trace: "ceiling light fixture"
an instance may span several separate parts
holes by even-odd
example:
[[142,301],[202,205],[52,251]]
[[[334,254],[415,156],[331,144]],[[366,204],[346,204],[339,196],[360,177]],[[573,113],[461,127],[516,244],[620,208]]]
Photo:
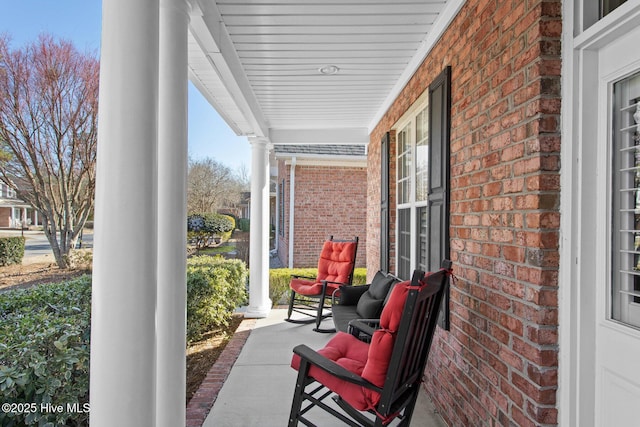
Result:
[[332,75],[338,73],[339,69],[340,68],[334,65],[326,65],[318,69],[321,74],[328,75]]

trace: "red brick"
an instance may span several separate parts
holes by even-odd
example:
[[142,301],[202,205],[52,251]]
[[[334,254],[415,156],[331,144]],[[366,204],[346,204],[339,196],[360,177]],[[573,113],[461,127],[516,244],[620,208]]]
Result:
[[544,387],[548,387],[557,386],[558,382],[558,372],[556,368],[540,368],[533,365],[528,365],[527,370],[527,375],[530,381],[539,386]]
[[[560,1],[500,2],[493,0],[472,0],[466,3],[405,88],[372,132],[369,148],[369,171],[373,172],[368,189],[368,267],[376,268],[378,235],[374,229],[379,224],[379,140],[390,129],[447,64],[452,65],[451,192],[451,254],[459,280],[451,286],[452,327],[450,332],[440,331],[435,339],[426,376],[429,391],[438,410],[450,425],[535,425],[557,423],[557,414],[552,405],[539,402],[554,401],[557,366],[557,292],[558,278],[560,133],[561,5]],[[390,237],[395,240],[395,223]]]

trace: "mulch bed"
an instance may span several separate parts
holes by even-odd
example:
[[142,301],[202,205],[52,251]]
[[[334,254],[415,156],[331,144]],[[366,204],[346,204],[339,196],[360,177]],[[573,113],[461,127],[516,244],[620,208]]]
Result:
[[186,362],[187,370],[187,384],[186,401],[189,402],[200,386],[205,377],[224,349],[243,319],[242,314],[234,314],[227,327],[223,327],[215,329],[207,333],[201,341],[193,343],[187,347],[187,358]]
[[35,264],[20,265],[22,264],[5,266],[0,267],[0,291],[14,289],[22,289],[45,283],[53,283],[67,281],[81,276],[85,274],[90,274],[90,271],[78,269],[68,269],[62,270],[56,264],[48,263],[33,263]]

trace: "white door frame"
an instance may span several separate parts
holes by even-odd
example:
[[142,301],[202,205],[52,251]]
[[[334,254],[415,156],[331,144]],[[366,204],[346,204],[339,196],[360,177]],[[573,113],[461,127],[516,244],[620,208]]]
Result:
[[596,304],[598,287],[587,285],[606,276],[608,258],[605,253],[609,243],[603,240],[604,233],[594,233],[594,226],[607,208],[606,204],[599,204],[592,192],[601,190],[609,179],[598,175],[604,173],[596,146],[599,112],[598,49],[634,29],[640,21],[640,0],[629,0],[602,20],[581,31],[584,16],[582,0],[563,2],[562,136],[561,203],[561,257],[559,281],[559,386],[558,395],[559,425],[575,427],[595,427],[596,403],[596,321],[601,309]]

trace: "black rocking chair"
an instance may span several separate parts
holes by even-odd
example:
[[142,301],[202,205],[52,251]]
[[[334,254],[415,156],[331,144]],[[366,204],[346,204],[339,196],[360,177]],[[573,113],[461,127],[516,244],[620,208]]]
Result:
[[[299,422],[308,426],[315,426],[306,416],[309,410],[315,407],[321,408],[350,426],[384,426],[397,419],[402,427],[409,425],[418,395],[438,317],[438,312],[451,272],[451,261],[444,261],[442,270],[428,274],[416,270],[411,281],[396,284],[382,314],[379,327],[373,333],[370,345],[356,338],[362,331],[371,330],[364,325],[360,330],[359,320],[352,322],[353,334],[338,332],[322,350],[315,351],[304,345],[295,346],[292,364],[298,373],[288,427],[297,426]],[[323,401],[330,395],[339,408]]]

